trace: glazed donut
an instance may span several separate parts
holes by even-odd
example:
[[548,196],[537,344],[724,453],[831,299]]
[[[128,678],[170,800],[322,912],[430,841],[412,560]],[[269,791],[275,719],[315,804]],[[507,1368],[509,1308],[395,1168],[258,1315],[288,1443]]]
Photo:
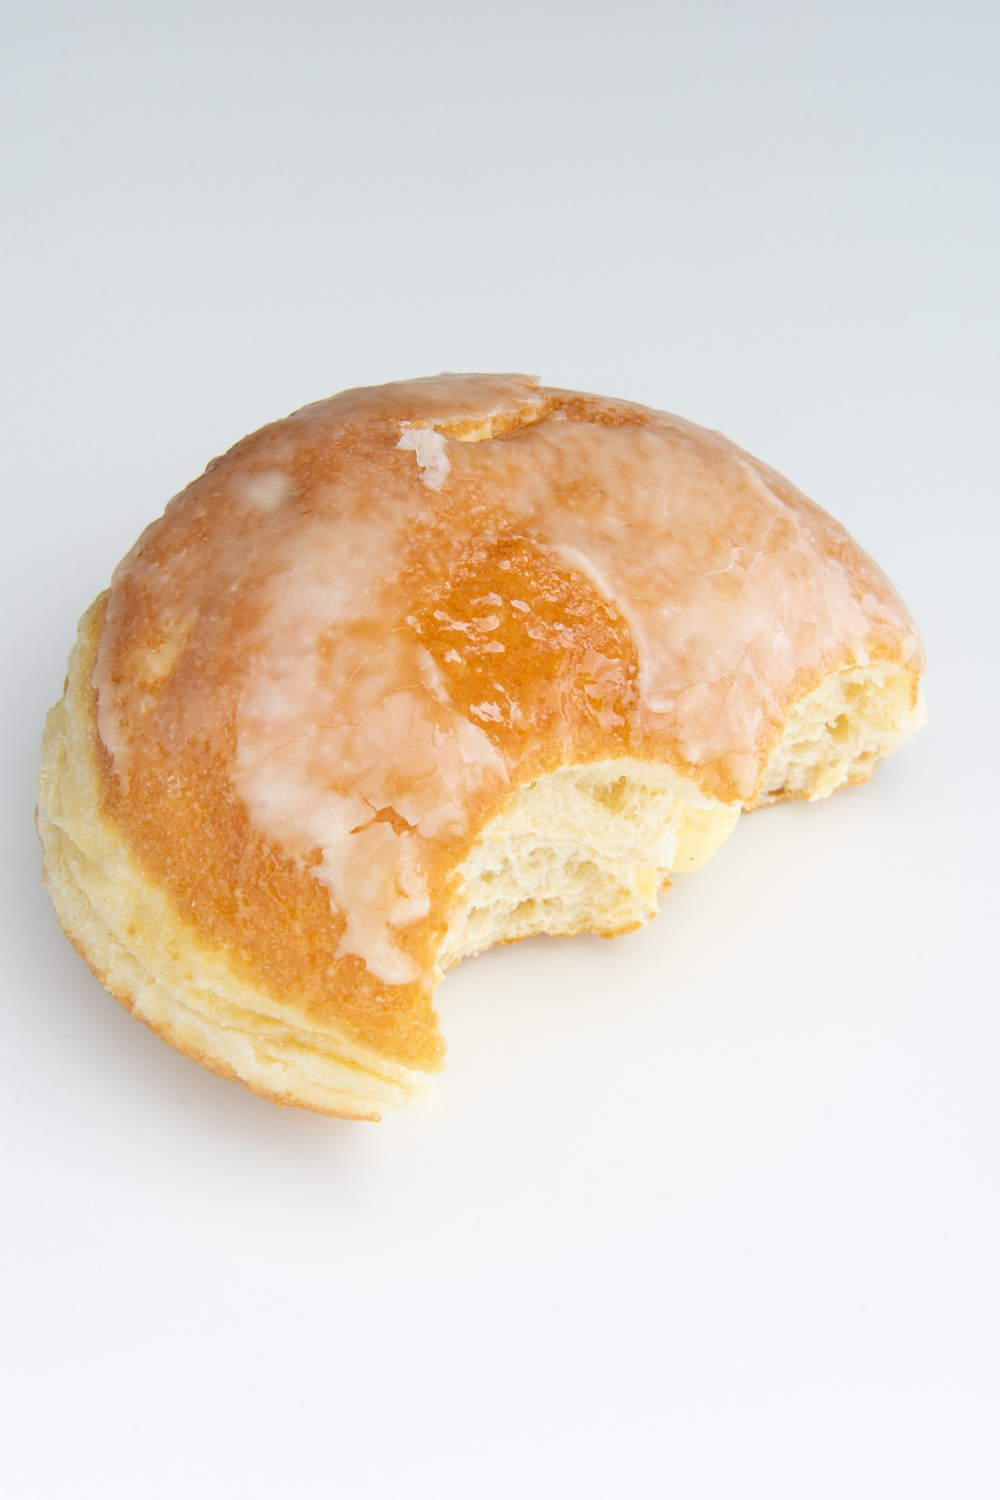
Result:
[[617,935],[648,921],[673,873],[696,869],[732,830],[742,810],[860,782],[922,722],[920,636],[894,587],[842,527],[775,472],[715,433],[638,405],[541,387],[527,376],[446,376],[341,393],[260,430],[214,461],[141,536],[81,623],[63,698],[47,717],[37,811],[45,879],[65,931],[108,991],[179,1050],[269,1099],[339,1116],[376,1119],[384,1106],[431,1105],[444,1051],[431,996],[444,970],[464,956],[536,933]]

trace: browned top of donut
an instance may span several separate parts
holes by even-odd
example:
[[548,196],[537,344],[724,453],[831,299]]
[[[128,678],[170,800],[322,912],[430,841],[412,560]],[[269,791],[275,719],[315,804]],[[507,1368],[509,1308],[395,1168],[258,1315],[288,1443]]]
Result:
[[431,1068],[440,1052],[429,995],[452,867],[512,787],[560,764],[628,754],[668,762],[718,798],[751,801],[790,704],[835,667],[882,657],[923,667],[917,630],[887,578],[838,524],[778,475],[713,432],[638,406],[539,387],[526,377],[448,376],[344,393],[260,430],[211,464],[143,535],[115,572],[94,676],[107,805],[148,872],[234,965],[318,1024],[330,1021],[400,1062]]

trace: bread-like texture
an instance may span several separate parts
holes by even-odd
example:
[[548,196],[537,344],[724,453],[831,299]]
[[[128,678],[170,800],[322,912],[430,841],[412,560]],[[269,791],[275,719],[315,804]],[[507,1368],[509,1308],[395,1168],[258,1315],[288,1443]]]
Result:
[[781,738],[771,754],[757,795],[751,805],[757,807],[792,798],[823,799],[842,786],[867,782],[879,761],[897,750],[927,721],[921,684],[912,671],[888,661],[877,661],[865,667],[847,668],[831,674],[792,707]]
[[639,407],[542,389],[522,377],[444,377],[342,395],[256,433],[214,464],[146,531],[82,621],[63,696],[46,721],[37,811],[45,877],[63,928],[110,993],[180,1051],[268,1099],[350,1118],[377,1119],[384,1108],[436,1103],[429,1079],[444,1057],[431,995],[444,970],[464,956],[536,933],[616,935],[648,922],[673,874],[697,868],[732,831],[741,810],[790,797],[818,798],[869,775],[922,721],[922,653],[913,623],[886,579],[832,519],[722,437]]

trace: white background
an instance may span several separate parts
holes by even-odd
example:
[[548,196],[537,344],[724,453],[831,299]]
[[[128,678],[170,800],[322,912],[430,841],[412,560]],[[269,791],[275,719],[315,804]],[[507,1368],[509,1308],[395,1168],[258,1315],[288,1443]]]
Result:
[[[997,617],[1000,12],[993,1],[853,0],[465,4],[7,0],[3,54],[2,693],[2,1367],[0,1495],[20,1500],[417,1499],[983,1497],[1000,1494],[998,1351]],[[58,696],[76,619],[165,500],[245,431],[339,388],[443,370],[513,370],[678,411],[759,453],[840,517],[893,576],[926,635],[931,725],[865,788],[747,818],[706,871],[678,882],[653,928],[615,943],[536,941],[461,965],[439,993],[449,1054],[444,1113],[361,1126],[274,1108],[175,1055],[106,996],[61,935],[38,878],[32,787],[44,709]]]

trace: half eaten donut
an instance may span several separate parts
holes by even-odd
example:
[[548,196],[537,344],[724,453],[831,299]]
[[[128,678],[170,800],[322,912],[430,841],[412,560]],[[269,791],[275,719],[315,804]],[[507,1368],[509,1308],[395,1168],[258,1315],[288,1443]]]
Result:
[[133,1014],[190,1057],[270,1099],[340,1116],[376,1119],[382,1107],[431,1102],[444,1050],[431,997],[444,969],[468,954],[533,934],[624,933],[649,920],[673,873],[697,869],[732,830],[742,809],[789,797],[817,798],[867,777],[922,721],[920,639],[905,607],[884,575],[838,524],[773,471],[713,432],[635,405],[546,388],[523,376],[450,376],[345,392],[262,429],[213,462],[142,535],[82,622],[63,697],[46,721],[38,812],[45,878],[63,927],[100,980]]

